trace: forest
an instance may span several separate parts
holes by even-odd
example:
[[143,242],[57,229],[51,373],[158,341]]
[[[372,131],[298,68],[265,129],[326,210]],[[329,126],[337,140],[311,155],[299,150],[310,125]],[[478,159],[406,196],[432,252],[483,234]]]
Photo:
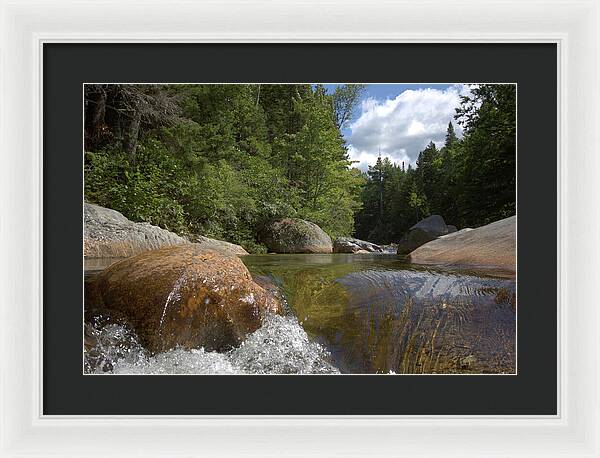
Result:
[[[432,142],[421,151],[415,165],[394,163],[383,157],[363,173],[350,160],[342,129],[349,123],[365,87],[357,84],[342,85],[329,92],[319,84],[202,84],[158,85],[86,84],[85,89],[85,200],[120,212],[133,221],[145,221],[185,236],[202,235],[235,243],[254,253],[266,252],[257,235],[265,224],[282,217],[298,217],[315,223],[332,237],[351,236],[377,243],[395,243],[414,223],[431,214],[438,214],[456,227],[477,227],[515,214],[516,128],[516,87],[512,85],[475,85],[463,99],[448,127],[444,146],[438,147]],[[453,128],[460,123],[464,135],[459,140]]]

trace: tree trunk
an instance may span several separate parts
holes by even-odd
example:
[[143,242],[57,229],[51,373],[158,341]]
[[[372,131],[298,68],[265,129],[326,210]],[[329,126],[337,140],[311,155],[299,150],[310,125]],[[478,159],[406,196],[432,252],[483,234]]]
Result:
[[131,161],[132,165],[136,163],[136,152],[141,121],[141,112],[135,111],[125,132],[124,139],[124,148]]
[[98,146],[102,132],[102,128],[105,122],[106,104],[106,100],[107,96],[105,91],[101,91],[94,100],[89,100],[90,107],[86,116],[87,123],[86,124],[86,134],[85,138],[86,142],[85,148],[87,152],[93,150]]

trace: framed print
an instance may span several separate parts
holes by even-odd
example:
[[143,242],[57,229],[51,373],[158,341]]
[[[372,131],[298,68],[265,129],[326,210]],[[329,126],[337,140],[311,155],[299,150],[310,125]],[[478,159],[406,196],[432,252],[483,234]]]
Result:
[[[45,413],[80,413],[84,392],[88,413],[151,413],[151,409],[192,414],[383,414],[480,414],[484,411],[505,414],[556,414],[555,351],[537,351],[536,341],[554,349],[556,326],[548,316],[539,328],[532,322],[555,299],[547,279],[555,267],[555,255],[544,248],[556,235],[534,233],[531,221],[554,209],[555,163],[539,164],[532,155],[517,158],[516,135],[522,152],[537,146],[551,151],[556,141],[544,128],[554,122],[556,79],[555,45],[284,44],[146,45],[49,44],[44,47],[45,100],[62,97],[61,105],[48,105],[45,114],[46,212],[74,222],[56,232],[48,222],[45,243],[48,253],[84,233],[72,255],[47,256],[47,283],[59,286],[60,298],[48,289],[45,301]],[[462,83],[457,70],[452,83],[421,83],[436,67],[436,58],[449,62],[468,59],[480,55],[478,83]],[[56,152],[67,148],[66,118],[73,115],[84,128],[84,158],[69,171]],[[411,62],[412,72],[389,63],[385,74],[403,73],[403,84],[352,70],[350,56],[376,68],[393,61]],[[275,84],[257,72],[231,81],[228,63],[265,69],[277,57],[282,68]],[[217,391],[227,384],[231,400],[190,400],[186,393],[189,382],[202,390]],[[124,79],[90,82],[108,55]],[[518,191],[517,179],[535,169],[544,171],[535,191]],[[172,391],[167,404],[145,405],[146,391]],[[145,55],[171,60],[166,74],[156,74]],[[269,392],[297,392],[286,404],[267,402]],[[80,348],[80,357],[69,362],[57,356],[72,346]],[[123,403],[102,386],[116,382],[128,401]],[[84,298],[66,300],[78,309],[63,306],[66,290],[79,296],[83,276]],[[518,314],[519,298],[533,304],[531,313]],[[414,393],[415,403],[393,396],[397,390]],[[534,272],[527,259],[542,259],[545,270]],[[63,269],[80,270],[69,287]],[[83,74],[63,75],[75,60]],[[352,392],[371,392],[369,396],[346,403]],[[517,239],[532,255],[517,258]],[[450,386],[460,395],[449,399],[442,393]],[[352,81],[348,83],[297,83],[312,81]],[[446,252],[461,259],[434,258]],[[265,396],[246,397],[245,389]],[[58,324],[73,320],[67,331]],[[75,199],[83,181],[85,194]],[[320,69],[306,72],[311,61]]]
[[168,7],[146,2],[120,5],[3,3],[2,118],[3,227],[1,455],[94,455],[98,437],[109,437],[103,455],[269,456],[414,455],[598,456],[598,312],[594,309],[593,278],[600,261],[597,239],[600,221],[589,200],[598,194],[598,4],[586,1],[545,5],[524,1],[510,8],[495,2],[468,3],[468,12],[445,4],[375,3],[376,11],[365,16],[363,4],[304,4],[176,3]]

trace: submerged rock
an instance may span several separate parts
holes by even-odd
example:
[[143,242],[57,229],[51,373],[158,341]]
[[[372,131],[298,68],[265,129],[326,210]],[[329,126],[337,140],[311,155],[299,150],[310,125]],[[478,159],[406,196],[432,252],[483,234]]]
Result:
[[120,258],[132,256],[142,252],[168,246],[180,245],[189,243],[186,239],[176,234],[148,223],[138,223],[131,221],[117,211],[85,202],[84,209],[85,224],[84,229],[84,254],[85,258]]
[[143,253],[116,263],[86,281],[85,296],[86,315],[103,314],[127,323],[138,335],[142,344],[152,352],[164,351],[179,346],[189,349],[203,347],[207,350],[223,351],[239,345],[246,336],[260,327],[265,311],[281,312],[280,302],[252,280],[251,275],[239,258],[205,250],[197,243],[182,246],[168,247]]
[[413,251],[409,255],[411,262],[423,264],[435,264],[495,268],[514,275],[516,271],[516,215],[472,230],[462,230],[444,237],[431,241]]
[[357,253],[362,251],[365,252],[382,252],[383,248],[378,245],[365,241],[354,238],[348,237],[338,237],[333,243],[333,253]]
[[442,217],[438,215],[431,215],[411,227],[398,244],[397,254],[407,254],[422,245],[428,242],[451,232]]
[[311,222],[296,218],[285,218],[274,222],[267,226],[261,231],[260,240],[266,245],[269,252],[282,253],[332,253],[332,242],[330,237],[317,225]]

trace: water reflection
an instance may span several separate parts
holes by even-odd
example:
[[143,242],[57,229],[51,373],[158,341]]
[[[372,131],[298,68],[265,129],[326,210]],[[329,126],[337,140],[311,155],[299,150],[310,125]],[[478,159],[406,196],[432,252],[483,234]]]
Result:
[[328,348],[338,369],[347,373],[508,373],[515,372],[515,281],[467,272],[454,272],[416,268],[395,255],[335,255],[268,255],[243,257],[244,261],[253,274],[268,277],[282,289],[290,309],[297,317],[308,334]]

